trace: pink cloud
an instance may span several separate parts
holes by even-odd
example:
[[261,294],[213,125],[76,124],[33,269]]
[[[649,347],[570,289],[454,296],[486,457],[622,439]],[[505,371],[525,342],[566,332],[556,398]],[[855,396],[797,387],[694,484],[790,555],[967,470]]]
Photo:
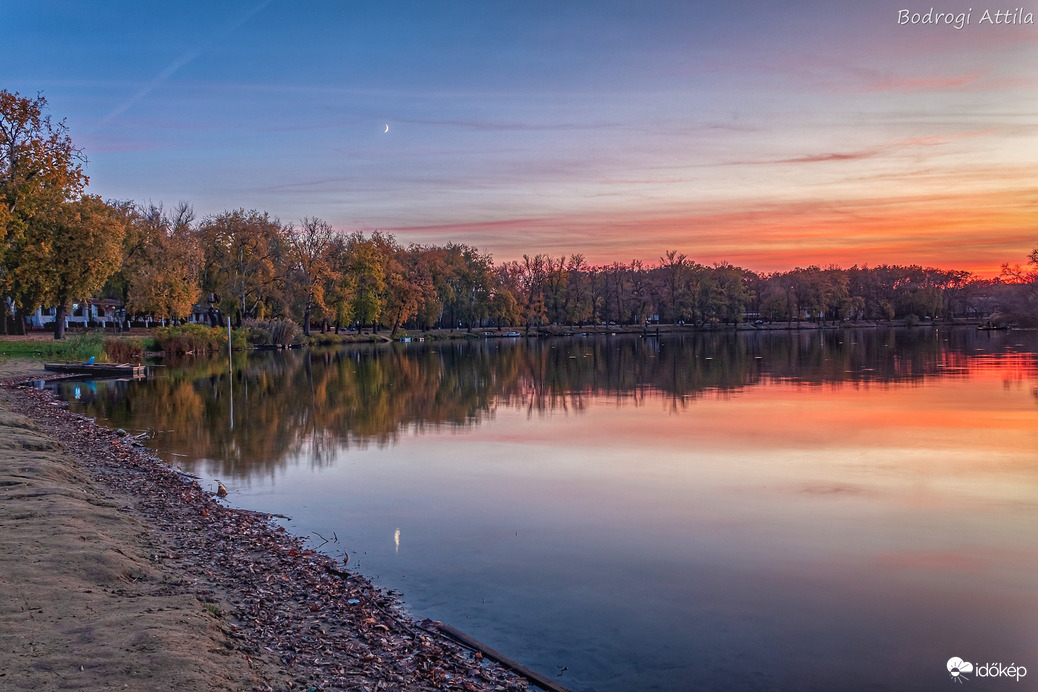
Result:
[[852,161],[872,158],[880,154],[881,150],[865,150],[865,151],[842,153],[831,153],[815,155],[810,155],[779,160],[772,162],[781,164],[794,163],[814,163],[840,161]]
[[913,77],[898,75],[871,73],[867,78],[864,88],[865,93],[873,92],[908,91],[915,93],[926,91],[941,91],[957,89],[969,85],[976,85],[987,76],[987,72],[972,72],[964,74],[951,76],[923,77]]
[[963,552],[915,552],[911,553],[894,553],[876,556],[877,561],[882,568],[905,570],[910,569],[931,571],[964,572],[976,573],[983,571],[988,563],[986,559]]

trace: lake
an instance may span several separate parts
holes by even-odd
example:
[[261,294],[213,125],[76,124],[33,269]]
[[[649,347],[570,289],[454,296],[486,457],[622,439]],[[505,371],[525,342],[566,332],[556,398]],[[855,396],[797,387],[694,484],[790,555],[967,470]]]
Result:
[[[955,683],[945,664],[951,658],[1029,667],[1032,685],[1038,666],[1038,334],[925,327],[655,336],[608,336],[397,344],[323,351],[237,353],[229,376],[227,359],[170,361],[148,382],[64,382],[57,390],[77,410],[115,428],[155,431],[149,443],[164,460],[200,476],[206,489],[224,481],[233,506],[288,515],[287,527],[384,587],[400,591],[413,616],[445,621],[574,690],[933,690]],[[983,689],[1030,687],[1004,678],[976,679],[964,676]]]

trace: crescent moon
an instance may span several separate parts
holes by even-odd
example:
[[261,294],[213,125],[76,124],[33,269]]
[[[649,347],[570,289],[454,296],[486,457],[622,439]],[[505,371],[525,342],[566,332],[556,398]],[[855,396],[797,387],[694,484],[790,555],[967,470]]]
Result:
[[389,125],[387,124],[385,124],[385,128],[384,133],[388,133],[389,129]]

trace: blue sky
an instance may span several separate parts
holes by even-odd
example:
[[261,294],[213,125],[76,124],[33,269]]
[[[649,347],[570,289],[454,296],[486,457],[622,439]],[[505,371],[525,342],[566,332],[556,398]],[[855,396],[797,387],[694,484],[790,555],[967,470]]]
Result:
[[[346,231],[383,229],[405,242],[467,242],[508,260],[525,252],[584,253],[594,262],[655,258],[672,248],[705,262],[727,260],[762,271],[812,263],[914,262],[994,272],[1001,261],[1019,261],[1038,241],[1038,138],[1038,29],[1035,24],[983,26],[976,6],[966,27],[898,25],[898,2],[435,2],[59,2],[39,0],[5,8],[9,39],[0,46],[0,87],[30,95],[40,90],[89,158],[90,192],[110,198],[194,205],[200,216],[238,207],[262,209],[288,222],[313,214]],[[965,12],[969,6],[947,5],[937,11]]]

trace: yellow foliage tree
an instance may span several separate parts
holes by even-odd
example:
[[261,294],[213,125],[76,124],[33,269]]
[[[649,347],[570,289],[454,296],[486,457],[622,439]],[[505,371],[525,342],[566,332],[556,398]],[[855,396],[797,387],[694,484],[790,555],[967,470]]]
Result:
[[138,210],[130,228],[133,241],[128,251],[124,267],[128,279],[127,296],[127,309],[133,312],[174,319],[180,319],[189,315],[193,305],[197,302],[201,291],[198,280],[203,254],[191,224],[193,213],[188,205],[180,204],[170,217],[161,207],[152,205]]
[[[65,202],[77,198],[88,181],[82,169],[86,159],[72,143],[64,121],[52,122],[46,111],[45,97],[25,98],[16,93],[0,90],[0,298],[9,298],[19,311],[35,308],[39,303],[32,302],[39,297],[39,284],[34,281],[25,286],[19,285],[18,278],[26,276],[24,271],[18,271],[18,263],[26,258],[33,259],[26,252],[26,235],[35,219]],[[8,327],[5,309],[1,327],[6,334]]]
[[62,203],[42,214],[37,214],[25,232],[25,242],[17,262],[12,269],[20,283],[42,302],[55,305],[55,339],[64,338],[66,310],[73,299],[85,300],[93,295],[120,266],[125,225],[119,213],[97,196],[84,196],[76,201]]

